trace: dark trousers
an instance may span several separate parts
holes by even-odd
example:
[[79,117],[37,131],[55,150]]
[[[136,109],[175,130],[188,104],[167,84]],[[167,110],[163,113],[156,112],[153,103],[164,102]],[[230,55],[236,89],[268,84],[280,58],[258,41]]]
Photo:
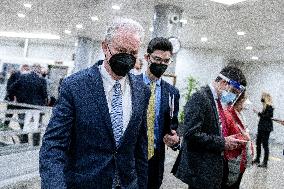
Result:
[[148,189],[159,189],[162,183],[163,178],[164,166],[164,156],[159,153],[159,152],[155,150],[154,156],[149,160],[148,161]]
[[268,143],[269,141],[270,131],[258,131],[257,136],[256,142],[256,146],[257,154],[256,159],[259,160],[261,155],[261,145],[263,146],[264,150],[264,156],[263,163],[266,164],[267,164],[267,163],[269,156],[269,143]]
[[225,159],[224,162],[223,173],[223,177],[222,182],[221,189],[239,189],[240,187],[241,180],[243,175],[243,173],[240,173],[236,182],[230,186],[229,186],[226,184],[228,179],[229,171],[228,163]]

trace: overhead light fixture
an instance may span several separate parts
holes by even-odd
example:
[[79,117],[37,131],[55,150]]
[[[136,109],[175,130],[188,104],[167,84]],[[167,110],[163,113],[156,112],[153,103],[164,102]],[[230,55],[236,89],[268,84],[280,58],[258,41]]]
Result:
[[112,9],[116,10],[120,10],[120,6],[116,5],[112,5]]
[[81,24],[77,24],[76,27],[78,29],[83,29],[83,25]]
[[180,22],[184,24],[187,24],[187,20],[185,19],[180,19]]
[[0,32],[0,36],[5,37],[21,38],[36,39],[60,39],[60,36],[47,33],[34,33],[18,32]]
[[254,60],[258,60],[259,58],[255,56],[252,56],[251,59]]
[[245,35],[245,32],[239,31],[241,32],[237,32],[237,35],[241,35],[239,36]]
[[208,38],[206,37],[201,37],[201,41],[204,42],[208,41]]
[[227,4],[225,5],[230,5],[238,3],[245,1],[247,0],[210,0],[218,3]]
[[65,30],[64,32],[67,34],[71,34],[71,30]]
[[248,46],[247,45],[246,50],[252,50],[253,47],[252,46]]
[[24,3],[24,7],[27,8],[31,8],[32,6],[32,4],[28,3]]
[[91,17],[92,21],[98,21],[100,19],[96,16],[93,16]]
[[18,17],[23,18],[25,18],[26,15],[22,13],[18,13],[18,15],[17,13]]
[[150,32],[153,32],[154,30],[153,26],[152,28],[151,26],[149,29]]

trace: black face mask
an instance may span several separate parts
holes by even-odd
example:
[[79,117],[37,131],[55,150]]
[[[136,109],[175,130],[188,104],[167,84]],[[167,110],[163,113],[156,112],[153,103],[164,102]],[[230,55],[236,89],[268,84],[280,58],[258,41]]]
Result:
[[150,71],[155,77],[160,78],[162,75],[166,70],[168,66],[164,64],[151,63],[150,68],[149,66],[150,70]]
[[136,61],[136,59],[133,55],[125,53],[119,53],[112,56],[109,61],[109,64],[113,72],[118,76],[120,76],[125,77],[128,72],[132,69],[133,69]]
[[264,103],[266,101],[263,99],[261,99],[261,102]]

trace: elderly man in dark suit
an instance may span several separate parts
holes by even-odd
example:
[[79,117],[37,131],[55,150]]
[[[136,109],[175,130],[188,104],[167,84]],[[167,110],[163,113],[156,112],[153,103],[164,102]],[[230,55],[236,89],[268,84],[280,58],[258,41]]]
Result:
[[189,189],[219,189],[225,185],[227,177],[228,171],[223,153],[225,149],[230,150],[237,148],[237,146],[245,143],[245,141],[238,140],[232,136],[224,137],[223,135],[226,122],[223,109],[221,102],[221,98],[224,105],[235,101],[238,95],[232,86],[237,85],[241,85],[246,86],[246,80],[241,70],[235,67],[227,67],[223,68],[216,80],[207,86],[194,93],[185,106],[185,116],[183,141],[181,147],[181,149],[172,171],[176,177],[189,185]]
[[145,55],[145,59],[148,63],[147,71],[143,74],[136,76],[141,80],[151,89],[151,95],[149,103],[147,118],[148,136],[148,189],[156,189],[160,188],[163,179],[165,155],[165,144],[175,150],[179,147],[179,138],[177,135],[176,131],[178,123],[179,101],[180,96],[178,89],[162,79],[163,74],[172,61],[172,52],[173,48],[171,42],[167,39],[162,37],[158,37],[151,40],[148,45],[147,52]]
[[147,107],[150,95],[150,91],[143,83],[136,80],[133,76],[127,73],[134,67],[144,31],[140,24],[130,19],[121,19],[115,21],[108,29],[105,39],[102,43],[102,46],[105,58],[101,66],[94,66],[78,72],[63,80],[61,87],[59,99],[57,104],[54,109],[53,114],[43,139],[43,143],[40,153],[40,173],[42,181],[42,188],[59,189],[69,188],[84,189],[109,189],[113,188],[128,189],[147,188],[147,139],[146,116]]

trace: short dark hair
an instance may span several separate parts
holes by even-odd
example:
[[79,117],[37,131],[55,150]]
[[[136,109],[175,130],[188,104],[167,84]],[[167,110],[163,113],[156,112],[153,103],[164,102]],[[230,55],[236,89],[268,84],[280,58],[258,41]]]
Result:
[[161,37],[155,37],[157,38],[153,38],[149,43],[147,49],[147,53],[152,54],[155,50],[170,51],[170,52],[172,55],[173,47],[171,43],[167,38]]
[[[245,77],[242,71],[238,68],[234,66],[227,66],[223,68],[220,73],[221,74],[225,76],[230,79],[234,80],[240,83],[241,85],[246,86],[247,86],[247,82]],[[221,80],[222,80],[222,78],[218,76],[215,81],[217,81],[217,82]]]

